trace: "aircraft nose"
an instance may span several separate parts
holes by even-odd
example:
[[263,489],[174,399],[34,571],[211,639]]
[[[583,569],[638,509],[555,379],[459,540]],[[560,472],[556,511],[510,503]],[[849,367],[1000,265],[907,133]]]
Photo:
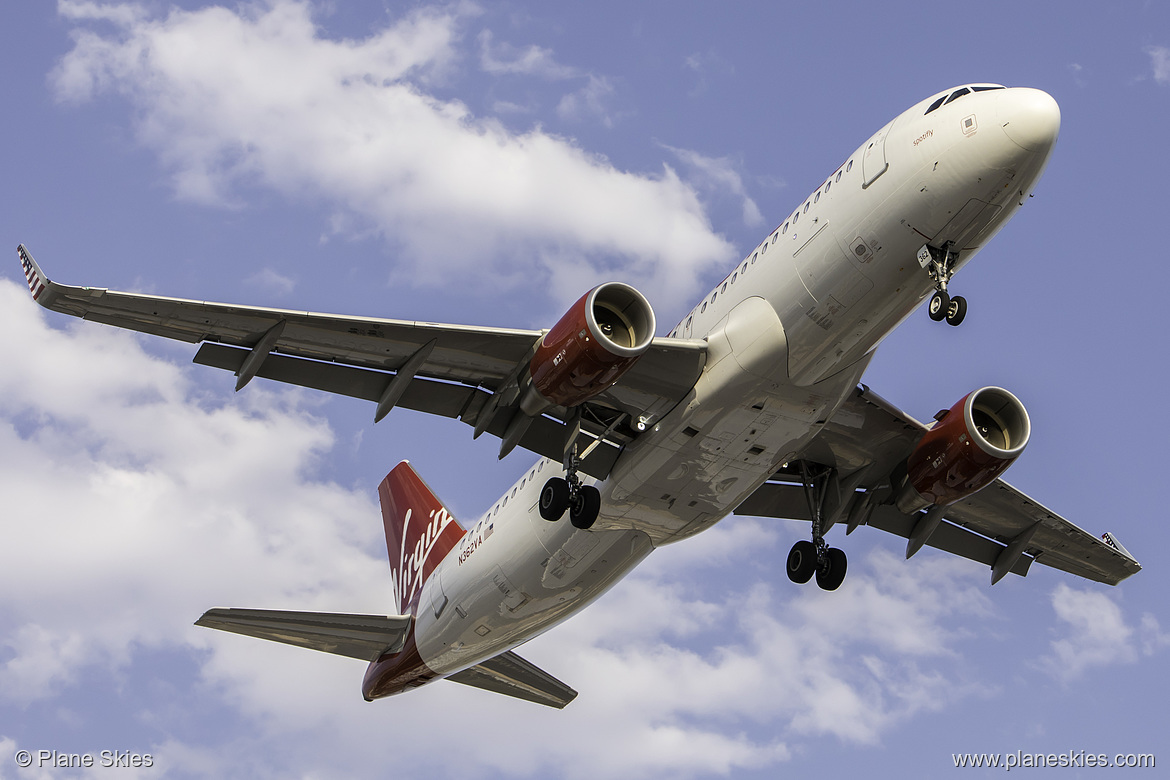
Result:
[[1013,143],[1029,152],[1047,152],[1054,146],[1060,127],[1060,109],[1055,100],[1044,91],[1030,88],[1011,88],[1000,93],[997,109],[999,121],[1004,132]]

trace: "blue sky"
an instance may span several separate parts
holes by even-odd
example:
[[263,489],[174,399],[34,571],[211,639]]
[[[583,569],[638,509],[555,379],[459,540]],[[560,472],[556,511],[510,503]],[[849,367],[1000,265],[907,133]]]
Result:
[[408,457],[460,518],[474,519],[531,460],[521,451],[497,463],[493,441],[472,441],[467,426],[399,410],[374,427],[371,405],[255,382],[237,396],[229,376],[190,365],[193,348],[45,313],[30,302],[14,252],[0,270],[0,318],[6,331],[0,377],[0,778],[63,774],[19,772],[10,758],[19,749],[150,752],[156,765],[140,776],[710,777],[758,778],[789,774],[936,776],[952,768],[952,752],[1156,752],[1163,745],[1170,618],[1166,611],[1163,439],[1168,427],[1164,346],[1166,126],[1170,126],[1170,9],[1162,4],[619,4],[165,3],[72,2],[4,5],[1,235],[27,245],[52,278],[67,283],[257,305],[502,326],[548,327],[586,288],[610,278],[635,283],[655,305],[662,332],[874,130],[923,97],[970,80],[1044,88],[1062,105],[1062,136],[1034,199],[952,283],[972,306],[961,329],[941,327],[918,312],[880,347],[865,383],[922,420],[984,383],[1009,387],[1030,409],[1034,438],[1006,479],[1092,532],[1114,531],[1147,568],[1115,589],[1040,567],[990,588],[984,568],[927,549],[907,563],[897,540],[866,529],[834,541],[850,554],[850,579],[833,595],[790,585],[782,556],[808,530],[798,523],[732,518],[695,539],[659,551],[594,607],[524,647],[523,654],[580,690],[580,698],[561,713],[449,684],[368,705],[360,699],[361,663],[194,628],[191,623],[211,605],[389,612],[392,600],[374,487],[391,466]]

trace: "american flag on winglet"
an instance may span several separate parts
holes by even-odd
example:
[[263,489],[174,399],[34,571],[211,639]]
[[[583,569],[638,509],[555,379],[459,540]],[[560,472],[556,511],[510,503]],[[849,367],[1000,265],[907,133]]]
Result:
[[19,246],[19,253],[30,290],[32,292],[34,300],[38,299],[40,294],[44,291],[45,285],[27,253],[22,246]]

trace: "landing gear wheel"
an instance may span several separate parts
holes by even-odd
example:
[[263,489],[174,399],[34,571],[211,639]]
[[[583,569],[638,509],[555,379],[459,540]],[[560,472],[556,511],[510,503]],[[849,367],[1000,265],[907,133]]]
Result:
[[941,321],[948,316],[951,304],[951,300],[947,292],[943,290],[938,290],[932,297],[929,305],[928,312],[931,319],[935,321]]
[[810,580],[817,569],[817,553],[815,545],[811,541],[803,540],[794,544],[787,558],[787,574],[791,581],[798,584],[804,584]]
[[847,558],[845,553],[837,548],[828,548],[816,569],[816,581],[821,590],[834,591],[843,583],[847,570]]
[[565,479],[558,477],[552,477],[545,483],[540,494],[539,503],[539,512],[542,518],[548,521],[555,521],[560,519],[569,505],[570,491],[568,483]]
[[950,299],[950,303],[945,318],[947,323],[953,326],[957,326],[964,320],[967,310],[967,303],[962,296],[956,296]]
[[601,502],[600,492],[595,486],[588,485],[580,487],[575,501],[572,502],[569,508],[570,519],[573,526],[580,529],[589,529],[597,519],[599,513]]

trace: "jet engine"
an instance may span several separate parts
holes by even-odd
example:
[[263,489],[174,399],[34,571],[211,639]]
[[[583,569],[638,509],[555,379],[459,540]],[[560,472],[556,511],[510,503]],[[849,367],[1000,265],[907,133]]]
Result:
[[573,407],[591,399],[613,385],[649,347],[654,337],[656,322],[651,306],[643,295],[626,283],[608,282],[593,289],[580,298],[543,338],[530,364],[531,385],[522,402],[522,410],[532,417],[552,404]]
[[997,387],[985,387],[971,393],[937,417],[938,423],[925,433],[906,461],[906,480],[897,497],[897,508],[908,514],[931,505],[946,506],[977,492],[991,483],[1011,465],[1027,444],[1030,433],[1030,421],[1024,406],[1012,393]]

